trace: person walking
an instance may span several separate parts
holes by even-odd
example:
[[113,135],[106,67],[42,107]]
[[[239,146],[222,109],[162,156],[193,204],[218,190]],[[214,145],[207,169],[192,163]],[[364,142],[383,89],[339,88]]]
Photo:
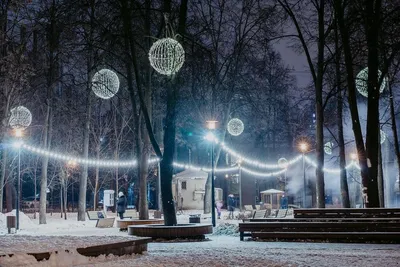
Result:
[[127,200],[123,192],[119,192],[118,196],[119,196],[117,203],[117,212],[121,220],[123,219],[123,214],[125,213],[127,205]]
[[233,194],[229,194],[228,197],[228,208],[229,214],[228,218],[230,219],[234,219],[235,202],[234,196]]
[[217,201],[216,206],[218,219],[222,219],[220,218],[221,216],[221,214],[223,203],[222,201]]

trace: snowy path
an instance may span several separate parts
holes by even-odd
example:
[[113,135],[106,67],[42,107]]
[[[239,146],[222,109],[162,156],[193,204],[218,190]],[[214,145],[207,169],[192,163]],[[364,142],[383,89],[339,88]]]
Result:
[[383,266],[387,267],[400,266],[400,245],[360,244],[303,243],[277,242],[258,242],[248,241],[240,242],[238,237],[220,236],[209,236],[212,241],[192,243],[153,243],[149,244],[148,254],[132,259],[119,260],[112,263],[103,263],[95,266],[253,266],[360,266]]
[[[297,243],[291,242],[269,242],[239,241],[239,236],[219,235],[208,235],[209,241],[197,242],[175,243],[170,242],[162,243],[149,243],[147,254],[120,257],[112,256],[93,258],[84,257],[78,254],[68,254],[52,256],[49,261],[37,263],[32,257],[22,253],[17,258],[0,258],[0,267],[17,266],[127,266],[175,266],[179,267],[194,266],[314,266],[329,266],[337,267],[358,266],[362,267],[375,266],[389,267],[400,266],[400,245],[376,244]],[[35,251],[52,251],[62,248],[78,247],[85,245],[111,242],[130,239],[126,232],[121,232],[116,228],[100,229],[95,227],[95,221],[78,222],[75,214],[70,213],[67,221],[56,215],[48,216],[47,225],[39,225],[37,219],[33,220],[24,214],[21,217],[21,230],[15,235],[7,235],[4,222],[0,222],[0,253]],[[177,217],[179,222],[187,222],[189,212]],[[218,224],[225,223],[232,223],[237,225],[238,220],[218,220]],[[202,215],[202,224],[210,221],[209,217]]]

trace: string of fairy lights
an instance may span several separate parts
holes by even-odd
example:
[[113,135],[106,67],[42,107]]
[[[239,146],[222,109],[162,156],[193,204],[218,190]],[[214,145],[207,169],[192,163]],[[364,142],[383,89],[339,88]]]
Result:
[[[271,177],[280,175],[286,172],[290,166],[301,160],[304,156],[304,160],[310,165],[316,168],[317,167],[317,163],[307,156],[305,155],[299,155],[288,161],[283,165],[275,164],[266,164],[256,160],[252,160],[228,147],[226,144],[217,142],[219,140],[215,140],[216,143],[221,145],[221,148],[230,155],[237,158],[239,163],[235,166],[226,168],[214,168],[215,173],[225,173],[236,172],[240,169],[241,171],[254,176],[261,177]],[[25,144],[20,144],[21,148],[36,154],[49,157],[57,160],[61,160],[73,165],[82,164],[92,166],[103,167],[107,168],[108,167],[112,168],[117,167],[122,168],[137,167],[137,160],[125,160],[121,161],[111,160],[102,160],[82,158],[46,150]],[[211,168],[198,166],[189,164],[183,164],[178,162],[174,162],[173,165],[178,168],[196,170],[200,171],[211,172]],[[269,172],[254,171],[242,165],[245,163],[256,167],[259,169],[275,169],[275,171]],[[354,160],[345,167],[345,169],[355,168],[360,169],[359,165]],[[340,173],[342,169],[323,168],[323,171],[329,173]],[[154,164],[159,162],[158,158],[149,159],[149,164]]]

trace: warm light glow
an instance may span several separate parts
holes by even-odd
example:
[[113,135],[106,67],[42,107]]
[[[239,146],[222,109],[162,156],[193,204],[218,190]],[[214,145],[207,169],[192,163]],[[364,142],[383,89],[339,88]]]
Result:
[[356,160],[357,158],[357,154],[356,153],[352,153],[351,152],[350,157],[352,160]]
[[306,152],[306,151],[308,147],[307,143],[300,143],[299,147],[300,149],[303,153]]
[[74,160],[69,160],[67,163],[68,166],[73,168],[77,166],[77,162]]
[[217,129],[216,128],[216,123],[219,121],[210,120],[205,122],[207,123],[207,128],[211,130]]
[[15,128],[17,129],[14,129],[14,135],[17,137],[23,137],[23,129],[19,128]]

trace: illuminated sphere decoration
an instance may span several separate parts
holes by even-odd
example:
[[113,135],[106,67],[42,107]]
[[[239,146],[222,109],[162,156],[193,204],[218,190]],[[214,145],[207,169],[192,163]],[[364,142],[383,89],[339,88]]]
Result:
[[286,168],[288,163],[288,160],[285,158],[280,158],[278,161],[278,166],[281,168]]
[[324,151],[327,155],[331,155],[332,153],[333,144],[332,142],[328,142],[326,143],[325,143],[324,147]]
[[101,70],[95,73],[92,79],[92,89],[95,94],[99,97],[103,99],[109,99],[115,95],[118,92],[120,83],[117,75],[115,72],[108,69],[101,69]]
[[382,130],[380,130],[380,144],[383,144],[386,140],[386,133]]
[[181,44],[177,41],[171,38],[164,38],[154,42],[149,51],[149,60],[151,65],[155,70],[161,74],[166,75],[172,75],[178,72],[182,67],[185,60],[185,52]]
[[244,126],[243,122],[239,119],[237,118],[233,118],[228,122],[227,129],[230,134],[234,136],[239,136],[244,130]]
[[9,126],[14,129],[24,129],[28,127],[31,124],[32,120],[32,115],[30,111],[26,107],[22,106],[19,106],[12,109],[11,108],[10,114],[11,112],[9,119]]
[[[360,94],[364,96],[364,97],[368,97],[368,68],[369,67],[365,68],[358,73],[356,77],[356,87]],[[388,81],[386,76],[383,80],[379,90],[380,93],[383,93]],[[382,73],[379,69],[378,71],[378,79],[380,79],[382,74]]]

